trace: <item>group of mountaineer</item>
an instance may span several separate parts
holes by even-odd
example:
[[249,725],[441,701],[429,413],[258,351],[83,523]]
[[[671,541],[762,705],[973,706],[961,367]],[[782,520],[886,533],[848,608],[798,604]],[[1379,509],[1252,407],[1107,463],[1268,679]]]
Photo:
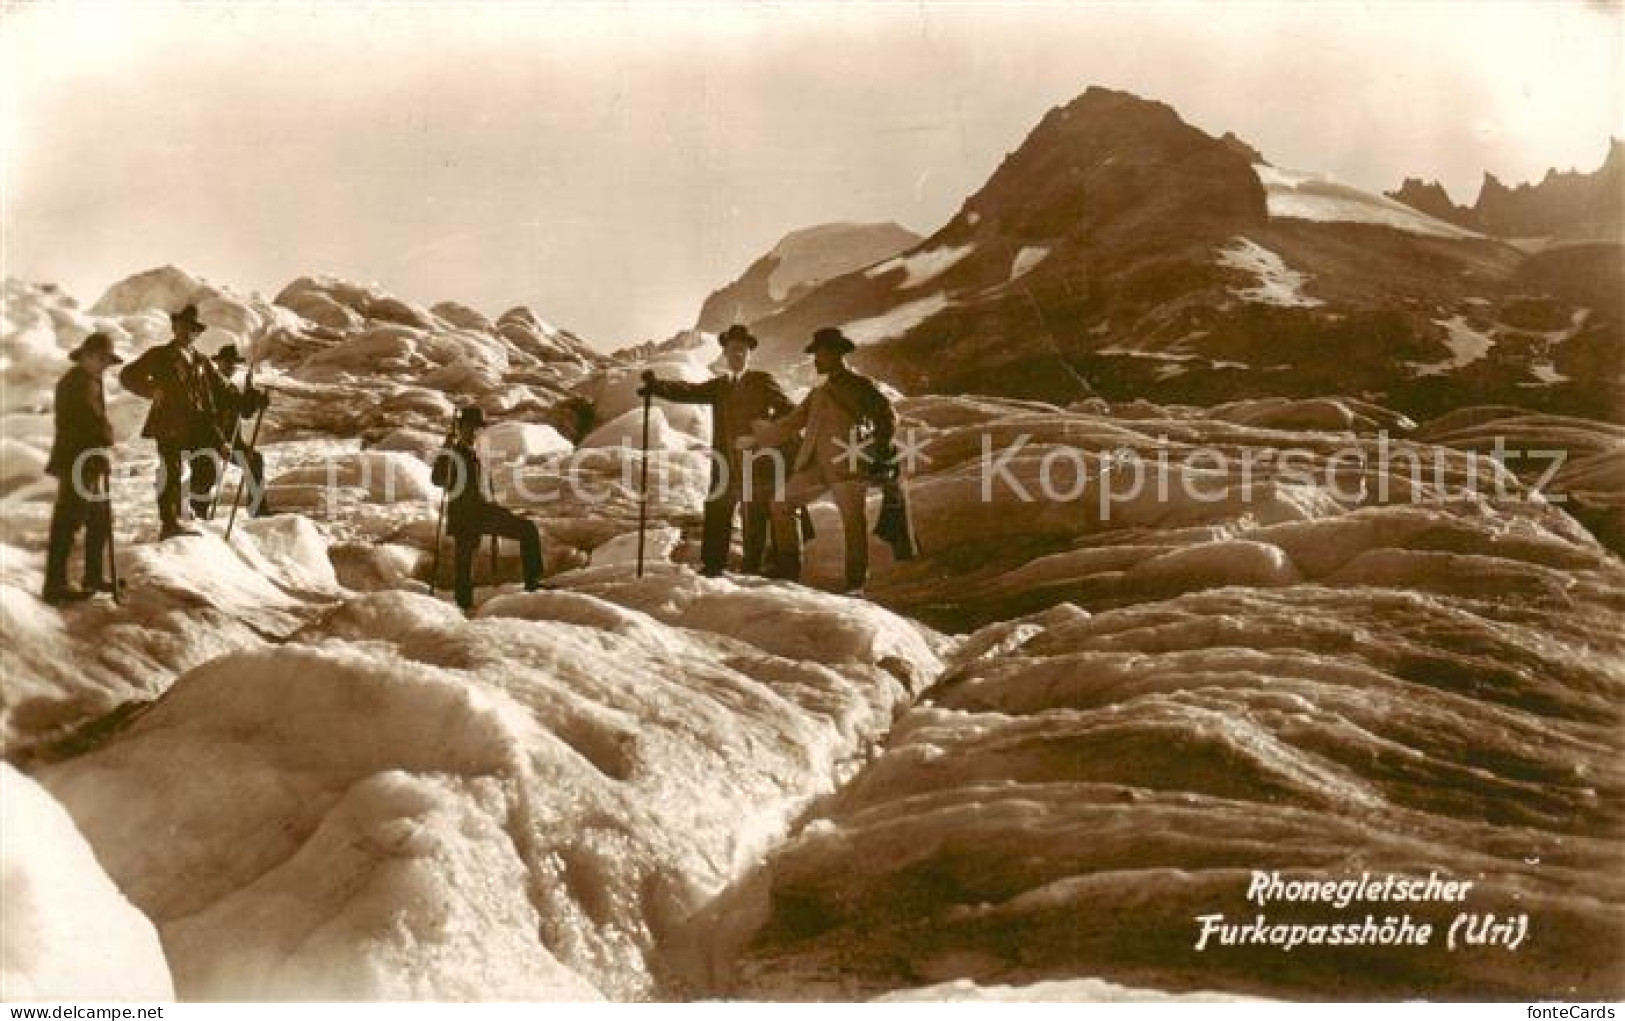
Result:
[[[645,424],[653,398],[711,407],[712,415],[712,478],[703,511],[701,572],[713,578],[727,570],[736,516],[742,519],[743,573],[797,581],[802,571],[801,545],[810,526],[805,506],[827,492],[840,513],[844,540],[844,592],[860,592],[868,575],[866,494],[870,483],[880,483],[885,493],[879,533],[902,558],[912,554],[913,542],[897,483],[895,410],[878,385],[845,365],[856,345],[836,328],[819,329],[805,348],[822,379],[797,406],[770,373],[749,368],[758,340],[739,324],[719,336],[725,370],[702,384],[665,380],[645,371],[638,394],[644,401]],[[266,515],[263,456],[241,437],[240,422],[263,415],[270,393],[233,379],[243,360],[234,345],[209,358],[193,346],[204,327],[194,305],[170,315],[173,339],[149,350],[118,372],[121,385],[152,402],[142,435],[155,441],[160,463],[156,484],[161,539],[200,534],[185,523],[186,512],[199,521],[213,516],[222,466],[234,462],[243,473],[250,514]],[[54,443],[45,470],[60,481],[49,532],[43,599],[54,606],[118,591],[111,552],[110,451],[115,435],[105,407],[103,376],[122,361],[107,333],[92,333],[69,356],[73,364],[56,386]],[[518,541],[526,590],[541,588],[543,553],[538,525],[495,502],[477,450],[477,438],[486,421],[480,407],[461,408],[432,466],[431,481],[443,490],[442,523],[454,542],[454,599],[466,610],[473,608],[473,560],[481,539],[488,534]],[[80,528],[86,531],[83,577],[79,587],[67,582],[69,554]]]
[[743,517],[743,571],[798,582],[801,574],[801,531],[797,512],[827,491],[840,513],[844,540],[846,592],[861,591],[868,574],[866,494],[870,482],[895,476],[896,413],[876,383],[850,369],[844,360],[856,347],[838,328],[819,329],[805,349],[823,380],[794,408],[774,376],[748,366],[758,342],[745,327],[735,325],[719,336],[728,372],[698,384],[661,380],[646,372],[643,394],[679,402],[712,406],[713,476],[705,508],[701,558],[703,573],[714,576],[725,570],[736,509]]
[[[772,374],[748,367],[759,342],[745,326],[733,325],[719,336],[725,371],[701,383],[665,380],[645,371],[638,395],[647,403],[654,398],[712,408],[712,474],[703,511],[701,574],[717,578],[727,569],[736,518],[742,519],[742,573],[800,581],[804,507],[827,491],[842,520],[845,558],[844,592],[861,592],[868,575],[866,490],[873,481],[888,486],[881,533],[900,557],[912,556],[913,540],[900,499],[894,443],[897,418],[889,400],[873,381],[851,370],[844,361],[856,345],[836,328],[819,329],[806,348],[823,380],[796,406]],[[540,532],[535,524],[492,500],[475,441],[486,420],[478,406],[459,411],[450,436],[435,457],[431,479],[448,493],[445,527],[454,539],[454,596],[465,610],[473,606],[472,567],[480,541],[487,534],[519,540],[525,589],[541,588],[543,558]]]
[[[210,358],[193,345],[205,328],[194,304],[170,314],[172,341],[150,349],[118,372],[122,387],[153,402],[141,435],[155,440],[160,462],[156,487],[161,539],[200,534],[183,522],[186,509],[198,520],[212,516],[222,465],[233,462],[243,471],[252,515],[271,512],[264,498],[263,457],[240,437],[239,421],[260,415],[270,400],[267,391],[253,387],[251,378],[239,386],[232,379],[244,360],[235,345],[227,345]],[[104,592],[118,596],[111,554],[110,450],[115,434],[106,410],[103,377],[108,369],[124,363],[108,333],[94,332],[68,355],[73,365],[60,379],[55,391],[53,444],[45,470],[59,482],[49,530],[43,597],[52,606],[78,602]],[[82,581],[77,587],[68,581],[68,561],[74,541],[81,527],[86,533]],[[183,467],[189,471],[189,482],[183,487]]]

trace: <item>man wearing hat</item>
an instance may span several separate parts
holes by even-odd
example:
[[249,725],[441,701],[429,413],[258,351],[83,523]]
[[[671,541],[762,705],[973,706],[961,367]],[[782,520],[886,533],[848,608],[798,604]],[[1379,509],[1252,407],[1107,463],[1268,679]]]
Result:
[[758,342],[745,326],[735,324],[719,336],[727,371],[699,384],[659,379],[651,372],[644,372],[645,387],[637,392],[680,403],[709,405],[712,410],[712,475],[705,505],[701,555],[702,571],[708,577],[720,576],[727,565],[736,509],[743,518],[743,571],[748,574],[760,574],[768,535],[769,506],[775,484],[783,480],[783,472],[774,473],[774,459],[768,452],[756,450],[752,423],[758,419],[778,419],[790,411],[792,404],[773,375],[747,367]]
[[[122,362],[108,334],[91,333],[68,357],[74,363],[58,382],[55,390],[53,443],[45,470],[59,482],[50,524],[42,599],[53,606],[85,600],[99,591],[112,591],[104,573],[111,530],[111,509],[107,498],[110,467],[109,452],[115,436],[105,408],[103,376],[107,369]],[[80,527],[86,528],[82,587],[76,589],[67,582],[68,561]]]
[[801,577],[801,559],[794,513],[828,490],[840,513],[843,525],[846,592],[860,591],[867,580],[868,542],[865,499],[868,482],[892,469],[896,413],[873,380],[852,371],[843,361],[857,346],[836,327],[819,328],[805,351],[813,356],[816,369],[823,379],[792,414],[777,422],[757,421],[756,436],[764,442],[780,442],[799,431],[802,440],[787,485],[771,507],[776,553],[772,576],[797,581]]
[[170,315],[174,340],[148,350],[120,372],[119,381],[128,390],[153,402],[141,435],[155,440],[160,458],[157,499],[161,526],[160,539],[199,534],[181,524],[183,495],[181,479],[183,464],[190,465],[191,476],[188,494],[195,517],[206,516],[215,482],[230,445],[222,431],[217,396],[227,384],[209,359],[194,348],[195,338],[205,330],[194,304]]
[[230,457],[245,473],[249,503],[248,510],[253,517],[262,517],[272,513],[265,497],[264,458],[260,451],[250,448],[243,442],[239,429],[239,421],[251,419],[268,404],[268,395],[264,390],[256,389],[246,382],[239,388],[233,381],[234,374],[244,361],[236,345],[228,344],[215,353],[213,361],[225,386],[216,394],[216,406],[221,416],[220,427],[222,433],[231,439]]
[[446,528],[454,540],[454,593],[458,605],[466,611],[473,609],[472,561],[483,536],[492,535],[514,539],[520,543],[525,591],[540,589],[544,563],[540,533],[536,524],[493,502],[487,494],[487,483],[476,448],[477,434],[486,425],[483,410],[475,405],[460,409],[454,420],[452,430],[432,465],[431,482],[447,491]]

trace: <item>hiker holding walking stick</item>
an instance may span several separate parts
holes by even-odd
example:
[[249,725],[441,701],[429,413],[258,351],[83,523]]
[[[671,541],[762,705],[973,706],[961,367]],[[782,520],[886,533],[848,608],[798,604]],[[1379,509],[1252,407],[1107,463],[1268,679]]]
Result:
[[[231,381],[244,360],[236,345],[226,345],[215,354],[213,360],[220,373],[221,385],[214,399],[221,419],[221,434],[231,437],[230,461],[236,464],[241,472],[228,523],[228,537],[245,485],[248,491],[249,512],[254,518],[273,514],[265,495],[264,459],[257,446],[259,432],[270,398],[269,389],[256,389],[253,384],[254,366],[250,366],[244,385],[240,389]],[[254,418],[253,434],[245,445],[240,432],[239,421]],[[210,518],[218,501],[223,482],[210,507]]]
[[[55,435],[45,471],[60,481],[51,519],[42,599],[55,607],[89,599],[100,591],[116,595],[116,569],[112,580],[103,573],[111,541],[111,505],[107,493],[111,467],[109,452],[115,436],[106,411],[102,375],[121,361],[108,334],[92,333],[68,356],[74,364],[56,384],[54,410]],[[82,587],[73,587],[67,580],[68,560],[79,529],[86,529]]]
[[[433,552],[429,580],[429,594],[432,598],[437,592],[441,547],[444,534],[444,527],[447,505],[449,501],[451,486],[446,486],[442,491],[434,536]],[[449,435],[446,446],[450,445]]]
[[[516,539],[520,544],[525,591],[535,591],[542,587],[543,558],[540,532],[535,523],[493,502],[487,494],[485,478],[475,444],[478,433],[485,425],[484,413],[479,407],[465,407],[457,413],[451,433],[434,460],[430,480],[445,491],[443,506],[445,528],[454,538],[454,592],[457,604],[466,611],[473,609],[473,560],[481,538],[486,535]],[[435,565],[438,571],[438,536]]]
[[719,577],[727,569],[736,515],[742,519],[742,571],[746,574],[761,574],[769,536],[769,507],[777,486],[783,483],[785,464],[794,459],[794,451],[765,451],[757,448],[752,423],[758,419],[778,419],[794,408],[780,384],[770,373],[750,368],[750,360],[759,342],[744,325],[734,325],[719,336],[725,371],[702,383],[658,379],[651,371],[643,374],[646,430],[650,396],[681,403],[708,405],[712,414],[712,471],[704,512],[700,570],[706,577]]
[[[173,337],[169,343],[152,347],[121,370],[118,378],[126,390],[153,401],[141,435],[155,440],[160,460],[157,493],[161,540],[201,534],[181,522],[187,503],[195,519],[208,516],[218,470],[229,453],[230,441],[221,431],[216,396],[224,386],[212,361],[194,348],[205,327],[194,304],[170,314]],[[188,469],[191,477],[183,487],[182,476]]]

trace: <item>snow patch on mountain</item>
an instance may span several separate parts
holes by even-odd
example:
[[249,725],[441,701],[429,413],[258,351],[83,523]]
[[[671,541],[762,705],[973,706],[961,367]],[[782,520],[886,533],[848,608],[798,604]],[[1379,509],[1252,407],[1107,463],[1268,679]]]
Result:
[[1451,352],[1451,358],[1441,362],[1417,366],[1417,372],[1422,375],[1439,374],[1464,367],[1487,356],[1495,346],[1495,338],[1488,333],[1475,328],[1461,314],[1446,319],[1434,320],[1435,324],[1446,330],[1445,342]]
[[786,235],[770,253],[777,260],[768,279],[768,295],[775,301],[783,301],[797,290],[852,270],[890,251],[897,251],[915,237],[911,232],[893,223],[860,224],[852,223],[833,223],[803,229]]
[[951,303],[945,293],[938,293],[928,297],[901,304],[878,316],[858,320],[845,324],[841,330],[856,344],[869,344],[901,335],[948,307]]
[[1044,260],[1050,254],[1050,249],[1045,246],[1026,246],[1019,250],[1013,260],[1009,278],[1012,282],[1029,272]]
[[1321,300],[1302,294],[1302,288],[1308,279],[1306,275],[1286,266],[1280,255],[1245,237],[1235,237],[1229,246],[1219,250],[1219,263],[1226,267],[1250,274],[1258,280],[1254,287],[1233,290],[1236,295],[1247,301],[1284,307],[1314,307],[1324,304]]
[[974,243],[958,246],[946,246],[897,257],[878,264],[865,271],[866,277],[875,278],[901,268],[904,272],[904,277],[898,285],[899,289],[913,289],[929,282],[959,263],[974,251]]
[[1256,164],[1253,168],[1265,190],[1268,212],[1273,217],[1329,222],[1351,222],[1381,225],[1417,234],[1450,238],[1477,238],[1481,235],[1422,213],[1398,201],[1335,181],[1329,175],[1283,169],[1264,164]]

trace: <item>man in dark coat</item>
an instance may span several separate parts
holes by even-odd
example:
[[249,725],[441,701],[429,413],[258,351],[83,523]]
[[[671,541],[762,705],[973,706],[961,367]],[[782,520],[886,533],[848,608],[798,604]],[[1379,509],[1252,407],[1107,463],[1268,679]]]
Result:
[[447,491],[446,531],[454,538],[454,591],[457,604],[468,612],[473,606],[472,564],[482,536],[491,535],[515,539],[520,543],[525,591],[534,591],[542,586],[543,558],[540,533],[536,524],[493,502],[487,494],[487,483],[476,448],[477,433],[486,425],[482,409],[468,406],[457,413],[452,432],[436,457],[430,474],[433,484]]
[[160,461],[157,501],[161,525],[160,539],[199,534],[182,525],[182,469],[185,464],[192,470],[187,495],[195,518],[207,516],[214,484],[229,449],[228,439],[222,432],[217,396],[226,385],[211,361],[192,345],[204,328],[193,305],[171,314],[173,341],[148,350],[120,372],[119,380],[126,389],[153,402],[141,435],[156,440]]
[[824,377],[795,411],[777,422],[758,421],[755,434],[765,442],[781,442],[799,432],[802,441],[787,484],[771,508],[776,551],[772,576],[798,582],[802,565],[796,534],[795,513],[827,490],[839,510],[843,524],[846,592],[860,592],[868,576],[866,497],[869,482],[891,476],[895,471],[894,435],[897,423],[895,409],[873,381],[847,368],[843,358],[857,348],[838,328],[826,327],[817,331],[805,351],[813,355],[816,370]]
[[253,388],[247,381],[239,388],[232,380],[244,360],[236,345],[224,345],[214,356],[213,360],[224,385],[216,397],[216,405],[221,417],[220,429],[231,441],[230,457],[244,473],[248,502],[247,509],[254,518],[273,513],[265,496],[264,457],[259,450],[250,448],[241,435],[239,422],[252,419],[268,404],[269,397],[265,390]]
[[702,571],[708,577],[720,576],[727,565],[736,509],[743,518],[743,572],[759,575],[768,536],[769,507],[775,486],[782,483],[787,471],[774,471],[772,452],[755,450],[752,423],[758,419],[778,419],[790,411],[792,404],[775,378],[770,373],[749,369],[749,359],[759,343],[743,325],[733,325],[719,337],[728,371],[699,384],[659,379],[647,371],[644,375],[645,389],[655,397],[680,403],[709,405],[712,410],[712,476],[705,506],[701,555]]
[[[115,352],[110,336],[93,332],[68,356],[75,364],[60,378],[55,391],[54,415],[55,433],[45,472],[58,479],[58,492],[50,523],[42,599],[53,606],[85,600],[99,591],[112,591],[104,572],[111,529],[111,509],[107,498],[113,429],[105,408],[103,375],[108,368],[123,361]],[[67,582],[68,559],[80,527],[86,530],[82,588],[75,588]]]

